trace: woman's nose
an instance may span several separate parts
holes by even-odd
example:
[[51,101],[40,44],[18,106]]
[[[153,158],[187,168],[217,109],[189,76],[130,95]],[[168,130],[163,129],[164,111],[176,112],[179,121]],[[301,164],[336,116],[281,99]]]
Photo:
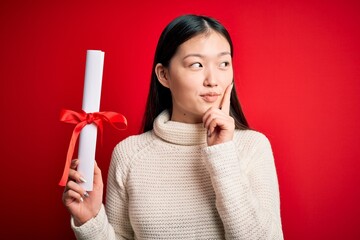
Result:
[[215,74],[214,70],[210,69],[207,69],[205,72],[204,86],[211,87],[217,86],[216,74]]

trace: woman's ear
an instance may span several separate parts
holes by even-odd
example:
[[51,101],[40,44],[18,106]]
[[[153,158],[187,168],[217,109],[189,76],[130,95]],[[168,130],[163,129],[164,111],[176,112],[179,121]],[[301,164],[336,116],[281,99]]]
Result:
[[169,88],[168,75],[167,69],[160,63],[157,63],[155,67],[155,72],[159,81],[164,87]]

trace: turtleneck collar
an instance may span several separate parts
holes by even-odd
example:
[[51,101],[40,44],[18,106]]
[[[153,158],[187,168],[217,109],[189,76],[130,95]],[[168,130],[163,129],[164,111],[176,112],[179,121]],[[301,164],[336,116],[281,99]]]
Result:
[[171,121],[169,112],[166,110],[161,113],[158,116],[154,121],[153,128],[154,133],[159,137],[165,141],[175,144],[182,145],[200,145],[206,143],[206,129],[204,128],[202,123],[196,124],[191,124],[179,122]]

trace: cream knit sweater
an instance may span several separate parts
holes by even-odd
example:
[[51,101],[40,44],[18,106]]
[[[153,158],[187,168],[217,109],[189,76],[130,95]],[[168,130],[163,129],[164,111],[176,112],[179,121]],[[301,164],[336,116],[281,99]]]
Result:
[[163,111],[155,121],[153,130],[140,135],[127,138],[117,145],[114,150],[108,176],[106,207],[103,206],[97,216],[79,227],[75,227],[72,220],[72,227],[78,239],[190,239],[283,239],[280,215],[280,208],[277,176],[271,147],[266,137],[260,133],[249,130],[235,130],[233,141],[208,147],[206,143],[206,131],[201,124],[188,124],[170,121],[168,111]]

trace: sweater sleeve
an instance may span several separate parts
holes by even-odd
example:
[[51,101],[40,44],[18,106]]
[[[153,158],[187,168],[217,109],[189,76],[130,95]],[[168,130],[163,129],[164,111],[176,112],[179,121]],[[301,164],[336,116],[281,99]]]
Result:
[[204,163],[210,174],[212,183],[216,196],[216,207],[223,223],[225,231],[226,239],[283,239],[280,215],[280,206],[278,184],[274,160],[271,147],[267,138],[262,134],[253,132],[251,139],[239,139],[216,145],[204,148],[203,153],[204,159]]
[[79,227],[75,226],[73,217],[72,219],[71,217],[71,225],[75,235],[77,239],[82,240],[108,239],[115,239],[110,237],[110,235],[112,235],[113,231],[111,226],[108,222],[108,220],[105,212],[104,205],[102,205],[100,210],[96,217],[93,218],[88,221]]
[[125,158],[123,155],[124,151],[120,151],[120,143],[114,150],[112,156],[111,163],[109,168],[106,199],[106,206],[102,206],[97,216],[87,222],[79,227],[74,226],[73,218],[71,221],[72,228],[77,239],[90,240],[110,240],[133,239],[133,232],[130,223],[128,213],[128,198],[125,189],[126,173],[127,169],[123,160]]

